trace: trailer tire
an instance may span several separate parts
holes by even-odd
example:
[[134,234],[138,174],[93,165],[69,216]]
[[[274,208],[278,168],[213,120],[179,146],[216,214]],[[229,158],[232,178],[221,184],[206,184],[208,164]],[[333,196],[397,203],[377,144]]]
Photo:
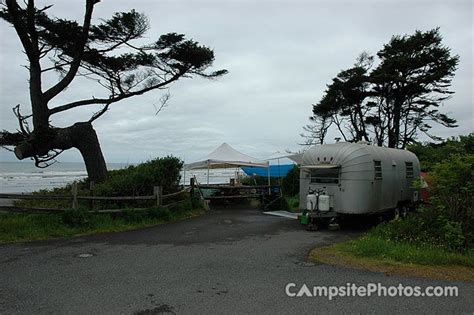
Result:
[[315,222],[311,222],[307,225],[306,226],[306,230],[309,231],[318,231],[319,229],[319,224]]

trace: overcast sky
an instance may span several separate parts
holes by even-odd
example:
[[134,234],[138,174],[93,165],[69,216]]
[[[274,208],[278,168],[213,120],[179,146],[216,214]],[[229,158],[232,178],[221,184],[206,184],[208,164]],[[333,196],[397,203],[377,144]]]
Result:
[[[473,67],[473,1],[230,1],[146,1],[102,0],[95,8],[93,21],[109,17],[115,12],[133,9],[146,13],[150,20],[151,28],[147,35],[150,42],[156,40],[161,34],[172,32],[184,33],[188,37],[214,49],[215,61],[213,69],[227,68],[229,74],[217,80],[183,79],[170,86],[171,99],[168,107],[156,116],[154,106],[162,94],[154,93],[114,104],[109,112],[95,123],[105,157],[108,162],[138,162],[159,156],[171,154],[191,162],[205,155],[224,142],[247,154],[263,159],[278,151],[300,149],[302,126],[307,124],[313,104],[321,98],[326,86],[339,71],[351,66],[362,50],[374,54],[395,34],[411,34],[416,30],[428,30],[439,26],[444,37],[444,43],[460,56],[460,62],[452,88],[456,93],[441,109],[458,120],[459,128],[449,129],[435,125],[432,133],[445,137],[472,132],[474,123],[472,87]],[[14,131],[18,125],[10,108],[21,103],[25,112],[29,110],[27,84],[26,57],[22,52],[19,41],[13,29],[1,20],[0,128]],[[78,80],[51,105],[57,105],[65,102],[102,95],[100,88],[92,82]],[[51,11],[57,17],[82,19],[84,0],[36,1],[40,4],[55,4]],[[53,125],[64,127],[79,120],[87,120],[97,107],[75,109],[53,117]],[[59,161],[82,161],[78,151],[69,150],[60,157]],[[0,160],[15,160],[12,154],[2,150]],[[329,142],[337,135],[333,133],[328,135]],[[52,84],[51,80],[46,80],[45,85]]]

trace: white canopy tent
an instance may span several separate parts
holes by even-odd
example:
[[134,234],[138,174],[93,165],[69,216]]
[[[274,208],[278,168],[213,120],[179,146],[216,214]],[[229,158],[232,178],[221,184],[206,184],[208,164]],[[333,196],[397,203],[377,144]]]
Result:
[[[291,153],[289,152],[285,154],[279,151],[276,151],[278,152],[274,152],[269,158],[265,159],[270,162],[271,161],[277,161],[278,164],[283,163],[289,164],[293,163],[298,165],[302,164],[302,159],[303,153]],[[282,160],[284,161],[282,163],[281,159]]]
[[264,161],[251,157],[236,150],[226,143],[224,143],[205,157],[193,163],[187,164],[184,166],[184,170],[203,169],[207,169],[207,184],[209,184],[209,169],[226,168],[237,168],[242,166],[269,167],[269,161]]
[[302,153],[296,153],[288,155],[286,157],[294,162],[299,165],[301,165],[303,161],[303,156],[304,152]]

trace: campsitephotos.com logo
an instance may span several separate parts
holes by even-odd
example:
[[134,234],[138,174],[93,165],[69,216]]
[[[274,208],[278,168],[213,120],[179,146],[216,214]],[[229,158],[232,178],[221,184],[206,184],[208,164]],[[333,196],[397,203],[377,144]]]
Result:
[[337,297],[368,297],[372,296],[391,297],[456,297],[459,293],[458,286],[428,286],[424,287],[416,286],[406,286],[400,283],[396,286],[385,286],[380,283],[370,283],[363,285],[357,285],[353,283],[348,283],[343,286],[309,286],[305,284],[299,285],[292,283],[288,283],[285,287],[285,292],[288,297],[325,297],[331,300]]

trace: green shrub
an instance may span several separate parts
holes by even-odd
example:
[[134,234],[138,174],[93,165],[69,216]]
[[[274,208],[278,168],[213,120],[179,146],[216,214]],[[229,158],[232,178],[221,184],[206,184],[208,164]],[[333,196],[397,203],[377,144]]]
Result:
[[282,185],[282,191],[285,196],[294,196],[299,193],[300,175],[300,169],[299,167],[295,165],[293,169],[289,171],[287,175],[283,178]]
[[62,219],[63,223],[71,227],[76,227],[87,226],[89,223],[91,219],[91,214],[84,209],[69,209],[62,213]]
[[191,201],[191,209],[194,209],[203,208],[202,200],[197,196],[192,196]]
[[441,234],[443,237],[446,244],[449,249],[458,250],[462,250],[465,246],[465,238],[463,234],[462,228],[460,223],[451,221],[443,217],[441,224]]
[[398,219],[378,226],[368,234],[387,240],[416,245],[422,244],[439,247],[453,251],[464,251],[467,247],[464,235],[463,235],[460,223],[448,219],[440,210],[429,208],[422,208],[419,213],[413,214],[402,220]]
[[458,253],[435,246],[424,244],[418,244],[414,245],[385,239],[372,235],[367,235],[350,242],[337,244],[333,246],[343,252],[347,252],[362,257],[367,257],[379,259],[413,264],[430,265],[434,266],[439,265],[459,265],[463,266],[474,267],[474,249],[463,253]]
[[[108,179],[103,183],[96,185],[94,191],[97,196],[135,196],[152,195],[154,186],[162,186],[164,195],[165,194],[177,191],[181,177],[180,173],[183,163],[180,159],[170,156],[163,158],[159,158],[134,166],[130,166],[124,169],[109,171]],[[83,183],[87,186],[86,182]]]
[[450,138],[441,143],[418,143],[412,144],[407,147],[408,150],[416,154],[420,161],[422,171],[431,172],[436,164],[444,161],[456,154],[464,155],[467,154],[474,154],[474,133],[469,134],[469,135]]
[[474,247],[474,185],[473,181],[474,171],[474,154],[466,154],[462,155],[456,154],[443,162],[436,164],[433,168],[433,172],[429,174],[432,182],[430,202],[431,201],[433,208],[437,209],[447,220],[458,223],[446,229],[456,230],[459,225],[466,242],[467,247]]
[[296,195],[291,197],[285,197],[286,200],[288,204],[289,210],[293,212],[298,212],[300,211],[299,206],[299,194]]
[[431,204],[420,209],[419,213],[410,216],[404,220],[396,220],[379,226],[372,231],[374,235],[386,240],[412,244],[422,244],[441,247],[447,250],[464,252],[474,247],[474,205],[473,201],[474,187],[472,179],[474,167],[474,154],[453,154],[443,161],[432,166],[431,179]]
[[[164,194],[175,192],[179,190],[180,173],[183,163],[180,159],[170,156],[162,158],[157,158],[135,166],[130,166],[126,168],[118,170],[112,170],[108,172],[108,178],[105,182],[95,185],[94,190],[94,196],[138,196],[153,195],[153,190],[155,186],[162,186]],[[94,209],[113,209],[130,207],[131,208],[142,208],[151,207],[155,201],[139,200],[131,201],[94,201]],[[16,202],[17,206],[28,207],[51,208],[64,209],[71,206],[71,200],[22,200]],[[33,194],[46,194],[71,195],[71,183],[63,187],[38,191]],[[89,189],[90,184],[87,178],[78,182],[78,195],[83,196],[89,196],[91,193]],[[80,205],[89,208],[91,203],[88,201],[80,201]],[[174,201],[184,197],[180,195],[171,199]]]
[[159,207],[155,207],[149,209],[147,214],[149,218],[167,221],[171,220],[172,215],[171,214],[170,210],[166,209],[168,208]]
[[130,223],[140,223],[146,220],[149,214],[145,211],[139,211],[131,209],[125,209],[121,214],[120,216],[125,222]]
[[[182,200],[178,203],[170,204],[167,208],[173,213],[180,213],[185,212],[192,211],[194,207],[193,206],[193,201],[188,198],[183,200]],[[199,208],[201,204],[200,202],[195,208]],[[195,203],[197,203],[196,200]]]

